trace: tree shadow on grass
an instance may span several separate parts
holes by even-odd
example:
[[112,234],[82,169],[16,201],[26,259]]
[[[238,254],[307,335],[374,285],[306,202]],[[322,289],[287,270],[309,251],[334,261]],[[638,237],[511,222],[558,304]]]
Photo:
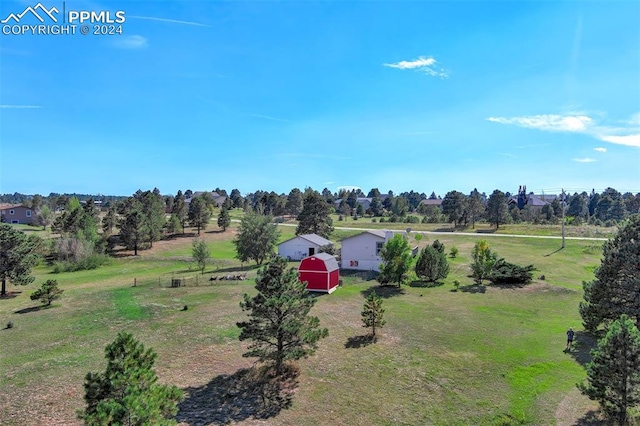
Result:
[[409,283],[410,288],[411,287],[418,288],[431,288],[443,286],[444,282],[440,281],[431,282],[416,280]]
[[599,426],[605,424],[599,414],[599,411],[591,410],[587,412],[583,416],[574,423],[573,426]]
[[20,293],[21,295],[22,291],[7,291],[5,295],[0,295],[0,300],[7,299],[11,299],[17,297]]
[[586,331],[576,331],[575,333],[573,346],[571,350],[565,351],[581,365],[584,366],[591,361],[591,350],[597,346],[597,337]]
[[364,347],[376,342],[377,339],[370,334],[358,336],[348,338],[345,344],[345,348],[349,349],[352,348],[357,348]]
[[224,425],[243,421],[252,418],[260,420],[268,419],[277,415],[284,409],[290,408],[292,404],[293,393],[298,384],[297,380],[298,372],[290,369],[281,377],[277,378],[271,377],[267,367],[240,369],[232,375],[223,374],[216,377],[204,386],[184,389],[188,396],[178,405],[179,411],[175,419],[180,423],[184,423],[192,426],[215,425]]
[[377,285],[379,286],[374,286],[360,292],[366,299],[371,293],[375,293],[379,297],[388,298],[405,294],[405,290],[401,287],[393,285]]
[[564,249],[563,248],[563,247],[561,247],[556,250],[548,254],[544,255],[544,257],[549,257],[554,254],[559,252]]
[[469,293],[485,293],[486,291],[486,286],[482,284],[470,284],[472,285],[462,286],[459,287],[459,291]]
[[25,308],[18,310],[13,313],[18,314],[24,314],[32,312],[36,312],[49,307],[45,306],[40,305],[42,306],[37,306]]

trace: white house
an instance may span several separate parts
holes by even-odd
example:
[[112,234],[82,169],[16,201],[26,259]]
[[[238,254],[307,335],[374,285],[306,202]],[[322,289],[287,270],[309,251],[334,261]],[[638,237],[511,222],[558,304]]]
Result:
[[342,246],[341,251],[341,269],[368,270],[379,270],[379,266],[382,261],[379,254],[386,241],[392,238],[394,234],[393,231],[383,230],[371,230],[346,238],[341,241]]
[[278,245],[278,255],[291,260],[300,260],[308,256],[311,256],[317,253],[320,247],[328,245],[332,245],[332,242],[322,237],[315,234],[306,234],[304,235],[299,235],[289,240],[283,242]]

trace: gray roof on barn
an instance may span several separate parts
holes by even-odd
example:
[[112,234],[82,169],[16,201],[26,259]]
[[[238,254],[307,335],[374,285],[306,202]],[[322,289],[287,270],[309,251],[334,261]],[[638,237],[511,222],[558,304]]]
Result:
[[327,267],[327,271],[331,272],[332,271],[339,269],[339,266],[334,256],[323,252],[324,253],[319,253],[308,257],[314,257],[323,261]]
[[297,238],[302,238],[310,242],[319,246],[323,246],[333,244],[331,241],[324,238],[318,235],[314,234],[306,234],[302,235],[299,235],[294,237],[279,244],[277,245],[283,244],[289,241],[293,240]]

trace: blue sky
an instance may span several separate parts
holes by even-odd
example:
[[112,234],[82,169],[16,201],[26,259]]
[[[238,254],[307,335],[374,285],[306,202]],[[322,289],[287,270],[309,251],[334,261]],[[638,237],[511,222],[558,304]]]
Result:
[[[58,35],[6,34],[16,22],[10,19],[0,38],[0,193],[32,193],[69,192],[125,195],[155,187],[168,194],[187,189],[239,188],[242,194],[260,189],[288,193],[292,187],[335,188],[348,185],[399,192],[409,190],[444,195],[448,190],[516,191],[520,184],[537,193],[611,188],[640,193],[640,2],[478,1],[428,2],[265,1],[215,2],[115,1],[103,2],[42,1],[47,10],[126,12],[121,35]],[[0,21],[36,5],[37,1],[1,1]],[[39,24],[28,13],[19,24]]]

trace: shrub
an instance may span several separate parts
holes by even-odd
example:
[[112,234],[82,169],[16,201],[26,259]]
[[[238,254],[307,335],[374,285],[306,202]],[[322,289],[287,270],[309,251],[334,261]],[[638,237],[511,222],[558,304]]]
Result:
[[456,246],[452,246],[450,250],[450,256],[452,259],[456,258],[459,252],[459,251]]
[[492,252],[487,241],[485,240],[481,240],[476,243],[472,252],[472,258],[473,260],[471,266],[472,272],[472,276],[477,284],[482,284],[483,279],[488,279],[489,276],[497,259],[496,253]]
[[444,254],[445,248],[444,244],[443,244],[436,239],[432,244],[433,248],[437,250],[437,251],[442,254],[443,252]]
[[420,223],[420,218],[416,216],[412,215],[408,215],[405,219],[405,222],[408,223]]
[[10,322],[7,322],[6,327],[6,329],[10,329],[14,327],[14,325],[12,321],[8,321]]
[[58,261],[54,262],[53,273],[72,272],[83,270],[90,270],[95,269],[105,264],[109,261],[109,257],[107,255],[99,254],[92,254],[85,258],[74,261],[69,260],[65,261]]
[[372,220],[372,223],[376,223],[377,221],[376,217],[375,219],[374,217]]
[[435,247],[435,241],[433,246],[427,246],[422,249],[416,264],[415,269],[416,274],[421,278],[429,282],[434,282],[447,277],[449,270],[449,266],[446,259],[446,256]]
[[499,259],[495,263],[488,277],[489,281],[495,284],[526,284],[531,282],[532,278],[532,273],[535,269],[534,265],[530,265],[523,267],[508,262],[503,259]]

